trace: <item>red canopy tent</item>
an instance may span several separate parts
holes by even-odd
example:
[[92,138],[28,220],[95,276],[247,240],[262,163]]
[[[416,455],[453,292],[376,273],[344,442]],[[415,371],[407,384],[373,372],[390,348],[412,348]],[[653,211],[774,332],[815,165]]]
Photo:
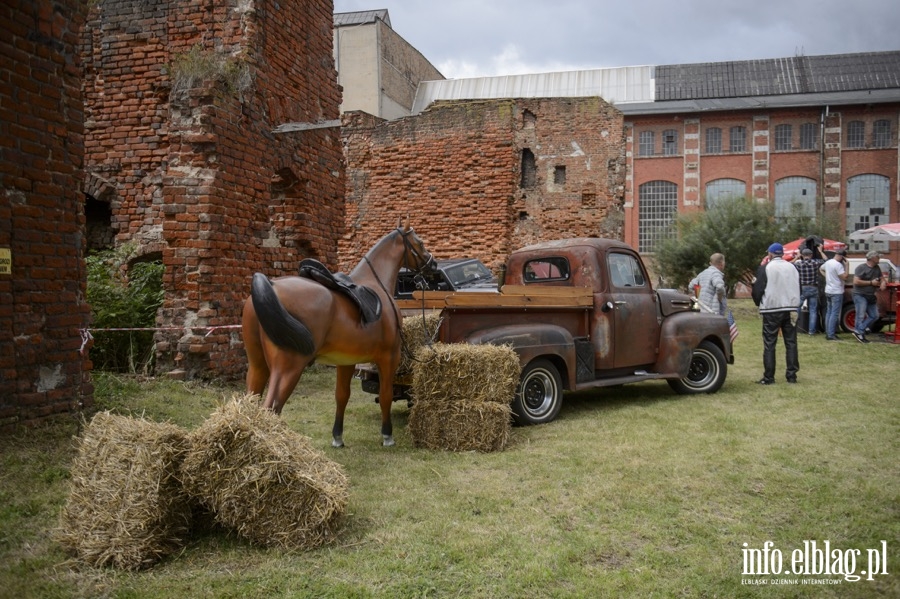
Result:
[[[799,256],[799,254],[801,247],[805,242],[807,238],[801,238],[784,245],[784,259],[790,261]],[[824,239],[823,242],[823,252],[833,252],[840,249],[847,249],[847,244],[836,240]]]

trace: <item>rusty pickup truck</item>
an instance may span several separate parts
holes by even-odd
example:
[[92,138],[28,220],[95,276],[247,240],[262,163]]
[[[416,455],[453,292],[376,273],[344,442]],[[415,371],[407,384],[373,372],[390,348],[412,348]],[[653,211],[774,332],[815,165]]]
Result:
[[[724,384],[728,365],[734,362],[727,318],[698,312],[691,297],[673,290],[653,289],[639,253],[620,241],[595,238],[578,238],[535,244],[512,252],[506,264],[504,284],[498,294],[462,292],[450,293],[416,292],[416,298],[396,302],[406,314],[413,308],[433,308],[442,310],[436,339],[444,343],[501,344],[511,346],[519,357],[522,368],[520,380],[512,405],[516,424],[540,424],[552,421],[560,411],[564,391],[613,386],[649,380],[665,379],[676,392],[684,394],[715,393]],[[359,372],[364,392],[377,392],[378,369],[362,367]],[[397,396],[402,396],[403,389],[395,389]]]

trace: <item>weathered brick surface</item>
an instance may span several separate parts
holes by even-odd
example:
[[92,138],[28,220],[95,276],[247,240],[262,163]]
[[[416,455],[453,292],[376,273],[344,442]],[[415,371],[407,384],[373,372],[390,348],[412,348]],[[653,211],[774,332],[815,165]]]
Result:
[[[619,228],[624,178],[623,118],[620,112],[599,98],[563,98],[441,102],[417,116],[385,122],[360,112],[345,115],[343,134],[347,164],[346,233],[340,244],[342,269],[349,270],[380,237],[407,215],[436,258],[469,256],[480,258],[493,269],[500,265],[512,249],[541,240],[578,236],[621,236]],[[523,185],[523,153],[527,149],[534,155],[534,183]],[[558,168],[565,168],[565,182],[554,182]]]
[[0,10],[3,34],[0,38],[0,155],[0,247],[12,251],[12,275],[0,274],[0,430],[37,421],[51,414],[69,411],[92,401],[89,364],[79,352],[81,345],[80,329],[86,328],[90,311],[85,303],[84,218],[80,188],[83,147],[83,119],[77,39],[84,20],[84,3],[74,0],[7,1]]
[[[328,1],[289,3],[270,1],[212,3],[195,0],[104,0],[90,13],[84,36],[87,188],[108,193],[118,243],[135,242],[143,254],[160,253],[164,264],[166,297],[157,322],[160,327],[181,327],[179,331],[161,331],[156,334],[159,370],[184,369],[188,375],[240,377],[246,367],[238,323],[253,271],[275,276],[293,273],[301,257],[315,257],[335,267],[337,260],[337,240],[342,230],[343,168],[338,128],[321,128],[289,133],[273,133],[274,128],[289,122],[315,123],[337,119],[340,95],[332,58],[332,3]],[[191,50],[245,67],[245,78],[199,78],[195,85],[183,86],[179,71],[170,67]]]

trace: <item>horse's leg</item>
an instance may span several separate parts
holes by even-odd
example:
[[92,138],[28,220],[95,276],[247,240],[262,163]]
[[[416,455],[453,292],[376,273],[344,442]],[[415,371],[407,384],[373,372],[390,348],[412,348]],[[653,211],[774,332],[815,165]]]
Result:
[[267,394],[263,407],[273,410],[276,414],[280,414],[288,398],[297,385],[304,370],[312,360],[314,356],[305,356],[291,351],[280,349],[269,342],[264,345],[270,372]]
[[259,324],[250,301],[246,301],[243,312],[242,325],[242,334],[245,350],[248,360],[248,369],[246,377],[247,392],[261,396],[270,375],[261,341]]
[[392,428],[391,411],[393,400],[393,381],[396,369],[396,362],[390,360],[390,365],[386,364],[378,364],[379,372],[379,404],[381,409],[383,446],[388,447],[396,445],[392,433]]
[[351,381],[355,369],[355,365],[348,366],[338,366],[336,370],[336,376],[335,397],[336,405],[335,418],[333,428],[333,437],[332,446],[336,448],[343,447],[344,445],[342,437],[343,431],[343,425],[345,410],[348,403],[351,391]]

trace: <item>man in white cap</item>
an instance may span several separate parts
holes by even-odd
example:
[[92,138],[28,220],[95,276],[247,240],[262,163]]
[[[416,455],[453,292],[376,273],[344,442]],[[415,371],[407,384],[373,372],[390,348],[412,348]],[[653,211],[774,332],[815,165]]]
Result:
[[855,270],[853,280],[853,289],[852,293],[855,309],[855,325],[853,334],[856,339],[862,343],[870,343],[865,336],[866,329],[879,318],[875,293],[877,289],[885,290],[886,286],[886,281],[879,266],[881,253],[875,250],[870,250],[866,255],[866,263],[859,265]]
[[764,375],[757,383],[764,385],[773,385],[776,365],[775,349],[779,332],[783,335],[786,354],[786,379],[788,383],[796,383],[799,364],[796,321],[798,304],[800,299],[800,282],[798,270],[790,263],[783,260],[783,246],[779,243],[772,243],[768,249],[769,262],[759,267],[752,289],[752,297],[760,312],[763,322],[762,334],[764,347],[763,355]]

